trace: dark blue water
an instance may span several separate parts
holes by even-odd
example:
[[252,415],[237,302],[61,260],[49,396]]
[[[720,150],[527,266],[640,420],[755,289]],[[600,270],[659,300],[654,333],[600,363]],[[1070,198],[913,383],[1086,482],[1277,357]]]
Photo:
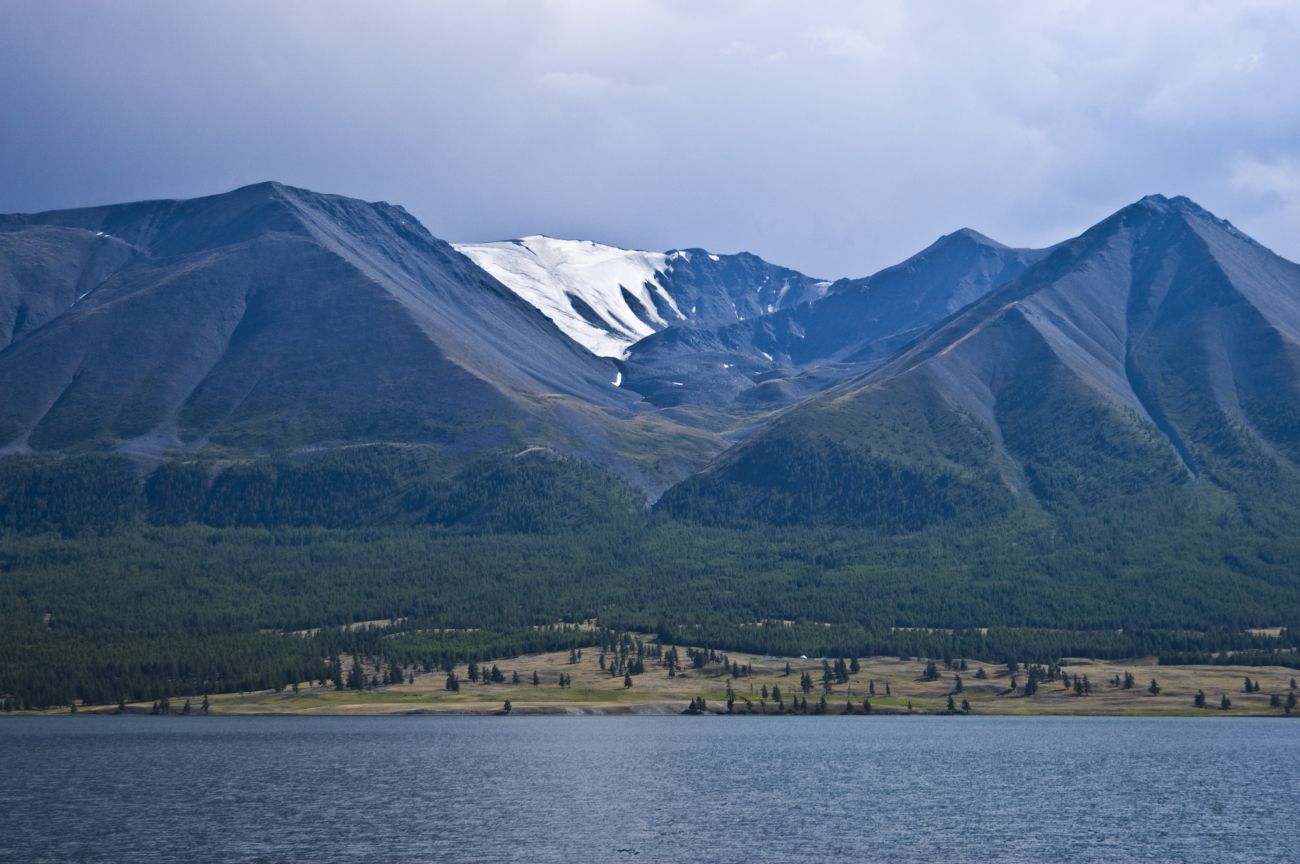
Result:
[[1300,723],[1285,720],[881,717],[735,718],[162,718],[72,717],[0,720],[0,862],[437,862],[460,861],[730,862],[807,861],[1155,862],[1300,861]]

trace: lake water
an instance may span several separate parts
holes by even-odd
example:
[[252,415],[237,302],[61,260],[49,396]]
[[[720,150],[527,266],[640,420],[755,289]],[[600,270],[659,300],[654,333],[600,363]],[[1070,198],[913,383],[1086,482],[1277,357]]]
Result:
[[0,719],[0,862],[570,862],[979,861],[983,862],[1300,861],[1300,723],[1285,720],[924,717],[573,717],[206,718],[86,717]]

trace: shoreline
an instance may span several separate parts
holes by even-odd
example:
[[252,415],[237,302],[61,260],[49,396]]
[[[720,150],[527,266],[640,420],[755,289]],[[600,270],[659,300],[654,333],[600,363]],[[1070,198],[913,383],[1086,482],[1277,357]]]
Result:
[[[1300,700],[1300,691],[1292,687],[1300,671],[1286,667],[1206,666],[1158,666],[1151,658],[1116,662],[1069,658],[1032,670],[1036,685],[1030,694],[1030,669],[970,660],[936,661],[885,657],[854,658],[851,666],[840,658],[777,657],[715,652],[697,665],[670,669],[664,661],[647,653],[637,674],[624,677],[621,664],[612,674],[614,658],[591,649],[499,658],[481,663],[482,675],[461,664],[450,672],[407,669],[403,682],[341,689],[331,682],[304,682],[285,690],[208,694],[208,716],[502,716],[508,700],[512,716],[681,716],[697,703],[696,716],[846,716],[850,716],[1202,717],[1287,716],[1286,703]],[[128,702],[124,713],[117,703],[0,713],[4,716],[204,716],[202,694],[177,694],[164,703]],[[488,682],[487,670],[500,666],[496,681]],[[1204,707],[1193,704],[1198,692],[1204,695]],[[1300,707],[1293,707],[1289,716],[1300,716]]]

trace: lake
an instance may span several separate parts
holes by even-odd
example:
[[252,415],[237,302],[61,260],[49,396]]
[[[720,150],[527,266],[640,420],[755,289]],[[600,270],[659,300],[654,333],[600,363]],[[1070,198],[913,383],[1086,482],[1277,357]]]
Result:
[[70,717],[0,719],[0,862],[496,862],[746,862],[811,861],[896,862],[1300,861],[1300,723],[1281,719],[1188,718],[1184,719],[930,717],[566,717],[208,718]]

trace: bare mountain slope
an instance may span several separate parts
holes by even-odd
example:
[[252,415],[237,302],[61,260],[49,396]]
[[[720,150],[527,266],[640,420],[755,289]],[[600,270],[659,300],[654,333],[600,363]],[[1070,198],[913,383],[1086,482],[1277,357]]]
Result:
[[800,405],[667,495],[665,508],[705,520],[828,521],[910,528],[959,515],[1023,507],[1055,513],[1125,506],[1144,496],[1193,495],[1218,507],[1248,506],[1270,482],[1286,489],[1296,482],[1300,446],[1300,267],[1284,260],[1186,199],[1152,196],[1126,208],[1053,252],[1013,281],[961,311],[882,365]]

